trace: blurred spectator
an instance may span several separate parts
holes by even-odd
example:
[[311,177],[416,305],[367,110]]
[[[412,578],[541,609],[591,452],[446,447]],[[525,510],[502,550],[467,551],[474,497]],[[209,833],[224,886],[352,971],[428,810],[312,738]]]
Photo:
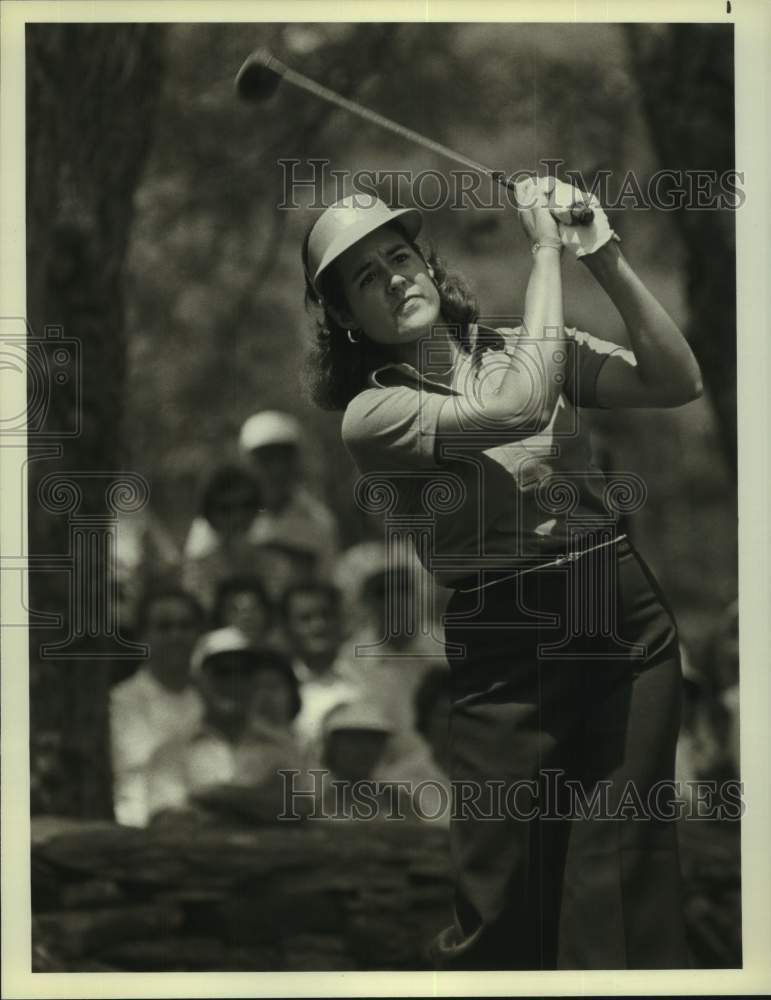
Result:
[[260,574],[260,558],[258,547],[248,541],[249,529],[260,508],[260,497],[258,485],[248,471],[235,464],[228,464],[215,469],[206,482],[201,495],[200,514],[192,522],[185,545],[182,578],[184,585],[195,594],[209,612],[213,609],[216,587],[222,580],[237,574]]
[[[430,751],[396,760],[390,746],[394,735],[392,724],[375,706],[360,700],[338,704],[328,711],[322,722],[321,764],[327,771],[321,783],[321,801],[326,815],[335,818],[350,818],[383,819],[395,815],[394,807],[399,805],[401,816],[437,819],[449,824],[449,781],[432,760]],[[376,783],[373,787],[367,787],[365,800],[355,786],[360,782]]]
[[131,677],[115,686],[111,693],[110,716],[115,815],[119,823],[136,826],[145,826],[150,812],[149,781],[155,755],[169,739],[188,739],[196,730],[204,712],[199,694],[191,684],[190,665],[191,651],[202,626],[203,612],[195,598],[183,590],[168,589],[150,593],[138,608],[137,622],[138,634],[149,647],[149,660]]
[[[403,574],[403,582],[408,595],[408,603],[403,613],[403,622],[410,623],[413,631],[432,633],[437,637],[431,642],[436,647],[443,643],[441,617],[449,592],[439,587],[417,558],[412,543],[407,540],[391,539],[390,544],[390,558],[386,553],[386,547],[382,541],[367,541],[350,546],[338,558],[333,581],[341,591],[348,633],[357,634],[367,627],[376,627],[375,622],[381,623],[385,629],[382,613],[373,613],[367,580],[382,573],[390,566]],[[414,636],[408,638],[409,629],[400,629],[407,643],[414,641]]]
[[[338,703],[324,715],[321,725],[321,765],[328,771],[322,783],[320,797],[325,815],[334,818],[350,818],[356,811],[351,787],[360,781],[380,781],[379,769],[385,757],[391,733],[390,723],[377,709],[360,701]],[[381,795],[374,795],[379,816],[382,810],[386,815],[391,803]]]
[[739,616],[738,601],[734,600],[725,609],[719,621],[708,648],[705,658],[705,669],[713,685],[722,713],[723,737],[726,751],[731,763],[734,776],[739,776],[740,762],[739,687],[740,668],[739,659]]
[[336,519],[330,510],[317,499],[310,495],[302,484],[302,455],[303,429],[295,417],[277,411],[263,411],[253,415],[244,422],[239,435],[239,448],[258,482],[264,507],[254,520],[249,533],[250,540],[257,544],[282,544],[292,551],[304,551],[312,557],[313,574],[321,579],[331,579],[338,548]]
[[279,768],[300,768],[306,761],[293,733],[292,725],[301,708],[299,686],[289,659],[279,652],[272,650],[260,650],[258,656],[247,712],[245,731],[236,755],[234,781],[247,784],[259,784],[273,778]]
[[212,619],[213,628],[235,627],[245,634],[254,647],[278,645],[278,639],[273,606],[261,581],[256,576],[241,575],[229,577],[220,581],[216,589]]
[[333,581],[339,590],[341,595],[346,635],[357,634],[369,621],[370,612],[362,604],[362,594],[365,581],[371,573],[381,568],[384,562],[384,545],[377,541],[366,541],[351,546],[341,553],[336,564]]
[[719,694],[738,685],[739,679],[739,620],[738,601],[734,600],[724,610],[708,643],[704,659],[704,671],[715,691]]
[[248,727],[257,672],[260,667],[261,655],[239,629],[228,627],[209,632],[198,643],[193,655],[193,671],[204,699],[205,715],[202,726],[190,745],[187,761],[191,787],[234,781],[237,773],[237,751]]
[[381,543],[366,543],[345,553],[340,561],[339,577],[355,578],[356,591],[348,584],[349,599],[358,609],[355,618],[357,625],[351,637],[348,660],[354,667],[353,678],[365,688],[367,700],[373,704],[390,720],[395,732],[393,750],[399,756],[420,748],[420,741],[415,739],[415,696],[426,672],[440,665],[448,670],[438,626],[434,627],[434,636],[423,633],[424,618],[430,618],[433,599],[431,580],[419,565],[413,551],[403,546],[394,547],[389,556]]
[[682,719],[677,745],[675,771],[675,779],[681,783],[680,790],[682,798],[695,806],[693,783],[701,781],[721,782],[738,777],[738,757],[734,759],[731,741],[732,729],[730,716],[719,694],[715,690],[710,678],[695,668],[685,648],[681,646],[683,673]]
[[725,714],[725,745],[728,757],[731,763],[733,775],[738,777],[740,773],[740,736],[739,713],[739,685],[737,684],[723,691],[720,697],[721,704]]
[[412,749],[401,756],[386,758],[380,770],[383,780],[407,780],[411,782],[413,808],[417,816],[449,826],[451,799],[451,787],[449,773],[450,670],[446,667],[434,667],[424,675],[416,694],[415,703],[416,728],[420,738]]
[[711,773],[713,764],[719,752],[716,736],[712,723],[711,694],[709,686],[705,679],[693,666],[688,655],[682,655],[683,673],[683,689],[681,716],[681,726],[678,738],[676,758],[676,778],[680,781],[696,780],[707,776]]
[[274,605],[280,605],[284,594],[289,588],[316,578],[316,559],[314,554],[305,549],[292,546],[282,541],[275,540],[269,543],[261,543],[255,547],[258,556],[260,577],[269,598]]
[[136,630],[139,604],[151,581],[160,578],[168,578],[179,569],[181,554],[175,542],[162,523],[146,504],[139,511],[118,515],[116,554],[116,576],[119,599],[119,620],[122,632],[127,634]]
[[232,626],[209,632],[200,639],[193,653],[193,671],[203,696],[205,714],[197,730],[190,739],[171,742],[157,755],[152,782],[152,799],[156,817],[168,818],[169,811],[183,809],[192,803],[220,811],[249,811],[249,800],[259,786],[276,782],[278,768],[301,768],[304,760],[292,733],[291,724],[300,707],[298,688],[289,660],[278,651],[254,647],[241,631]]
[[[701,670],[696,670],[686,654],[683,658],[684,686],[682,724],[677,749],[675,778],[680,782],[714,781],[714,793],[705,800],[713,808],[730,807],[729,816],[735,817],[736,798],[726,798],[724,781],[739,778],[738,709],[738,607],[734,601],[722,615],[706,648]],[[729,819],[712,822],[683,822],[679,834],[685,889],[685,909],[689,948],[696,967],[731,968],[741,964],[741,905],[740,824]],[[700,816],[701,811],[695,784],[681,786],[683,799],[690,804],[692,815]]]
[[323,755],[322,760],[334,779],[350,783],[370,779],[376,780],[377,770],[382,761],[391,730],[389,722],[371,706],[361,702],[345,702],[335,706],[326,713],[322,722]]
[[357,694],[349,666],[341,655],[341,641],[342,631],[340,593],[333,585],[317,582],[294,585],[285,593],[282,604],[282,615],[290,648],[293,656],[293,669],[299,683],[302,707],[295,721],[295,732],[302,743],[308,747],[319,738],[321,722],[328,711],[338,703],[350,700]]

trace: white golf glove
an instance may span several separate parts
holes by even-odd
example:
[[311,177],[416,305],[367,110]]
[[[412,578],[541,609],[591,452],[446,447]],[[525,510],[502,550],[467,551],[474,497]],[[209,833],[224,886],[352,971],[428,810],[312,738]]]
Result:
[[[549,177],[540,177],[537,182],[540,189],[549,194],[551,211],[558,224],[561,239],[564,246],[577,258],[593,253],[612,240],[620,242],[620,238],[611,228],[607,217],[596,196],[582,191],[576,187],[557,178]],[[591,224],[583,225],[575,221],[570,207],[577,204],[586,204],[593,209],[594,217]]]

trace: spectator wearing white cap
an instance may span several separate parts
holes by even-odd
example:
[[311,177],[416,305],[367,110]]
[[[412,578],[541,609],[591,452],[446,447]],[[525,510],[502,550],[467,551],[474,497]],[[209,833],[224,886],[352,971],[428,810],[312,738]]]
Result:
[[[241,630],[231,626],[215,630],[202,637],[193,653],[193,672],[203,696],[206,713],[203,725],[192,745],[189,760],[195,786],[242,780],[248,777],[241,772],[239,752],[254,738],[258,722],[261,737],[273,729],[276,743],[284,753],[286,767],[297,763],[290,725],[299,708],[298,690],[289,661],[275,650],[255,648]],[[272,674],[270,686],[257,682],[267,673]],[[281,682],[278,690],[273,680]]]
[[316,575],[324,580],[331,577],[338,549],[338,534],[335,516],[321,501],[311,495],[302,483],[302,461],[303,429],[295,417],[279,411],[265,410],[252,415],[243,423],[239,436],[239,450],[258,481],[262,497],[262,508],[253,521],[249,534],[250,541],[257,544],[282,546],[286,549],[309,552],[314,558]]
[[164,753],[158,755],[152,781],[152,812],[183,808],[193,801],[226,802],[228,786],[253,788],[276,780],[278,768],[301,768],[304,759],[292,732],[291,724],[300,707],[298,686],[288,659],[277,650],[255,647],[243,632],[233,626],[213,630],[201,637],[193,652],[192,671],[203,698],[205,714],[197,730],[189,739],[167,744]]
[[[443,820],[447,824],[449,817],[449,790],[444,776],[438,767],[428,764],[430,755],[404,757],[401,761],[395,760],[390,745],[394,737],[392,722],[374,705],[358,699],[348,702],[342,702],[330,709],[322,720],[320,761],[324,774],[315,789],[325,817],[339,819],[359,818],[364,819],[427,818]],[[428,817],[422,807],[430,801]],[[430,794],[422,801],[427,790]]]
[[[375,707],[359,700],[335,704],[325,715],[321,724],[321,737],[320,764],[326,772],[320,785],[316,784],[316,791],[325,815],[330,818],[340,819],[351,818],[356,815],[356,785],[362,782],[376,782],[380,780],[380,767],[387,756],[388,746],[392,733],[392,727],[388,719]],[[378,794],[375,798],[378,807],[377,814],[385,814],[391,804]]]

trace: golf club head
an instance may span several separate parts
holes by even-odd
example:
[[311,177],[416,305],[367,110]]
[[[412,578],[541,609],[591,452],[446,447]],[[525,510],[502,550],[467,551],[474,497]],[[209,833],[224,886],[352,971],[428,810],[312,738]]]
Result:
[[245,101],[258,102],[267,100],[276,92],[286,68],[281,62],[264,49],[258,49],[249,55],[239,70],[235,80],[236,93]]

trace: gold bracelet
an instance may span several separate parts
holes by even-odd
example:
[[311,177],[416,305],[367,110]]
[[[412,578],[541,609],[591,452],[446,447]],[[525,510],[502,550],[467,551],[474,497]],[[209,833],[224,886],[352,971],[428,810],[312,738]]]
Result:
[[558,249],[560,253],[564,250],[564,246],[561,240],[548,238],[541,241],[533,243],[531,249],[532,254],[535,255],[540,248],[547,247]]

